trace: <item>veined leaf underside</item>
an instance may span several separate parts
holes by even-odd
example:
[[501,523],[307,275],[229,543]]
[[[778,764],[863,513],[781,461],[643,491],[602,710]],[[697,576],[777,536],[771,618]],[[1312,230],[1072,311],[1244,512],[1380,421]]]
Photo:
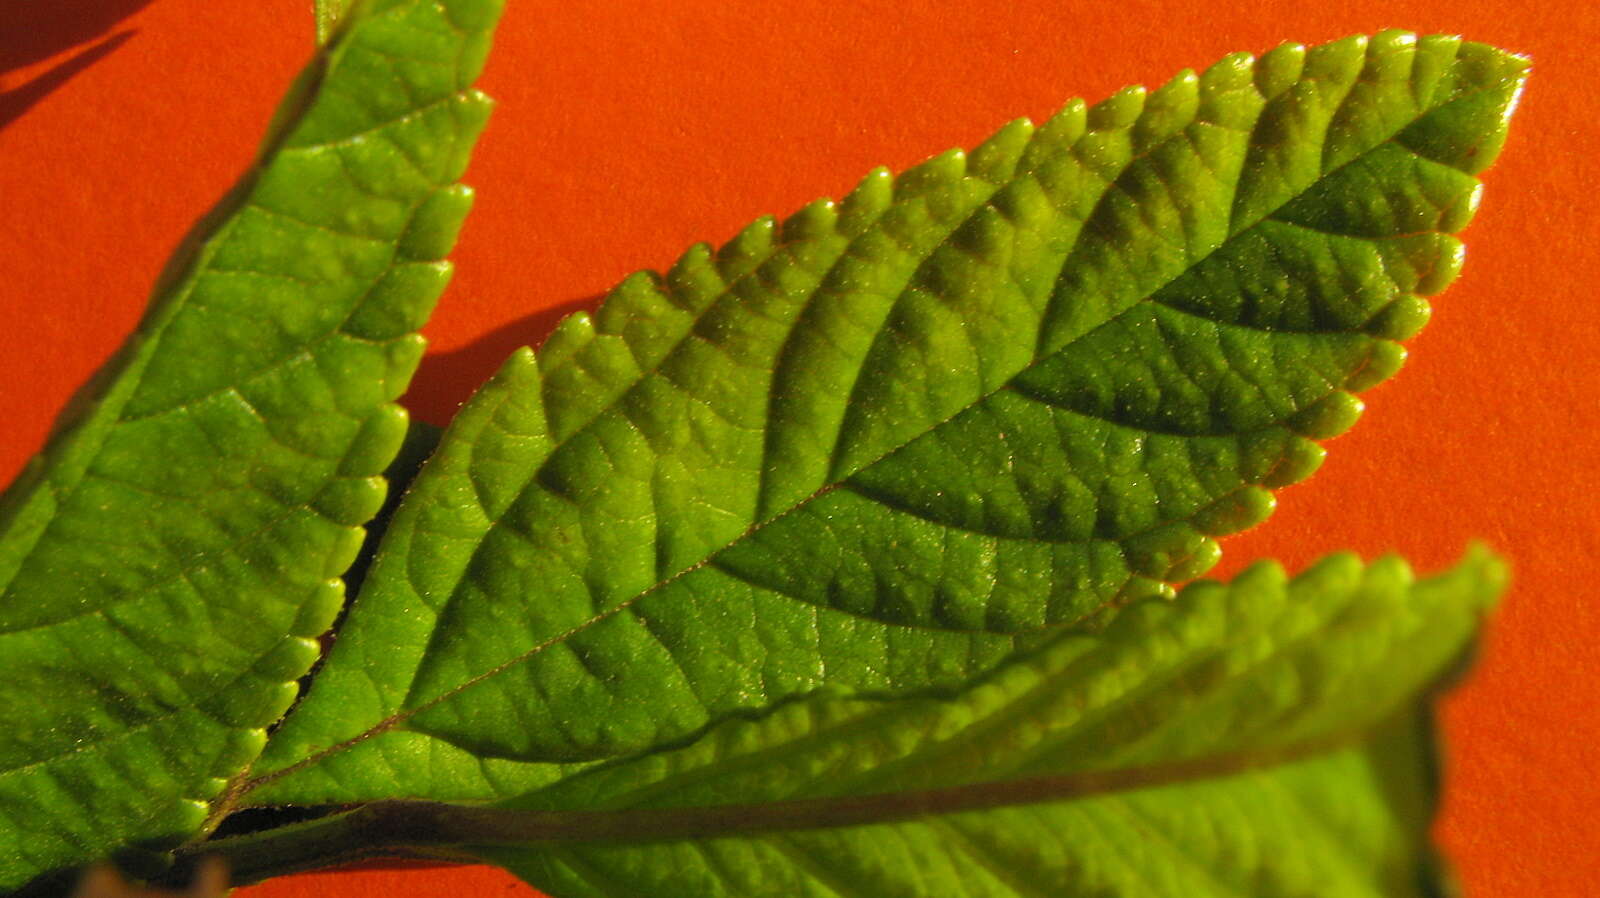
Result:
[[[1290,581],[1275,564],[1255,565],[1230,584],[1191,583],[1174,602],[1150,598],[1120,610],[1096,633],[1063,631],[948,694],[874,699],[822,691],[720,723],[686,743],[602,763],[491,807],[385,800],[266,837],[267,856],[327,862],[384,856],[487,859],[507,866],[552,895],[1140,895],[1424,895],[1441,886],[1425,837],[1438,797],[1426,703],[1459,662],[1504,581],[1504,566],[1481,550],[1450,572],[1415,582],[1404,562],[1388,557],[1365,567],[1350,554],[1329,557]],[[203,845],[234,859],[247,880],[257,875],[256,836]]]
[[387,797],[490,798],[557,781],[582,765],[688,738],[721,720],[825,688],[878,698],[950,689],[1107,607],[1200,574],[1216,559],[1215,537],[1257,522],[1271,510],[1270,490],[1309,475],[1322,456],[1314,442],[1347,428],[1361,407],[1350,395],[1391,375],[1404,355],[1393,341],[1411,335],[1461,263],[1457,231],[1476,208],[1479,172],[1496,154],[1526,63],[1478,44],[1392,33],[1311,48],[1284,46],[1256,60],[1240,55],[1150,93],[1130,89],[1090,109],[1076,102],[1040,129],[1015,122],[970,154],[946,153],[894,180],[877,171],[840,204],[815,203],[783,223],[761,220],[719,251],[694,248],[663,278],[636,275],[614,290],[595,317],[569,318],[535,357],[520,353],[464,410],[401,508],[318,686],[273,739],[249,802],[333,802]]

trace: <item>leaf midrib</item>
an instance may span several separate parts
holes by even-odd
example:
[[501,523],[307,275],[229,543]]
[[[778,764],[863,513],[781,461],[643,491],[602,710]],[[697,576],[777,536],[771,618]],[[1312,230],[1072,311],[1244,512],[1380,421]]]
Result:
[[[994,389],[980,394],[963,407],[876,457],[856,470],[824,485],[781,511],[751,525],[724,545],[694,563],[560,633],[428,700],[390,715],[361,733],[316,752],[297,762],[249,781],[241,791],[246,793],[398,727],[413,717],[449,700],[464,691],[522,663],[621,613],[639,602],[712,564],[716,557],[751,537],[755,533],[837,489],[856,473],[878,463],[907,444],[944,425],[951,417],[986,401],[996,394],[1010,387],[1017,378],[1058,353],[1065,352],[1081,338],[1081,334],[1060,347],[1033,360]],[[1131,303],[1119,314],[1150,300],[1154,293],[1191,271],[1215,254],[1268,221],[1277,221],[1272,216],[1334,175],[1395,141],[1399,134],[1419,121],[1488,91],[1505,87],[1505,78],[1457,93],[1447,101],[1426,109],[1359,153],[1320,173],[1316,178],[1247,225],[1232,232],[1211,249],[1143,297]],[[1361,80],[1358,75],[1350,84],[1329,116],[1330,123],[1336,120]],[[1145,152],[1131,157],[1123,171],[1174,139],[1175,135],[1146,148]],[[1063,269],[1080,243],[1076,242],[1063,256]],[[580,433],[597,419],[603,410],[571,433]],[[696,322],[721,301],[710,304],[695,318]],[[1401,147],[1420,158],[1428,158],[1408,147]],[[1104,200],[1104,192],[1096,203],[1096,210]],[[1081,241],[1084,233],[1081,229],[1076,240]],[[977,208],[988,208],[987,200]],[[950,242],[948,236],[941,246]]]
[[[1171,763],[923,789],[806,799],[670,808],[627,807],[595,811],[540,811],[400,799],[374,800],[349,813],[404,817],[411,811],[448,816],[453,821],[429,830],[441,844],[524,845],[530,842],[608,842],[671,841],[891,823],[922,817],[1065,801],[1224,778],[1330,755],[1361,745],[1378,726],[1368,726],[1278,748],[1213,754]],[[228,839],[204,847],[222,848]]]

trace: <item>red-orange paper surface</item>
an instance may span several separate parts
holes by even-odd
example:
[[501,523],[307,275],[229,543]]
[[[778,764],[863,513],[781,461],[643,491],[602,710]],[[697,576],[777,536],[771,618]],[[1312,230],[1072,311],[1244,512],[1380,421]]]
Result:
[[[1600,791],[1593,769],[1600,732],[1600,617],[1589,572],[1600,559],[1599,409],[1600,255],[1594,251],[1600,136],[1594,98],[1600,15],[1590,1],[1395,0],[1263,5],[1169,0],[954,3],[814,0],[740,5],[712,0],[585,4],[511,0],[483,86],[501,102],[467,178],[480,197],[456,255],[458,274],[426,332],[433,344],[406,402],[419,417],[441,424],[513,347],[541,340],[559,313],[585,305],[635,267],[665,267],[694,240],[722,241],[760,213],[787,213],[819,195],[840,195],[877,163],[901,169],[945,147],[971,145],[1017,114],[1043,119],[1074,95],[1093,101],[1128,83],[1154,84],[1237,50],[1262,51],[1286,39],[1310,43],[1392,27],[1457,33],[1533,56],[1535,74],[1473,226],[1465,275],[1443,296],[1401,375],[1366,395],[1369,411],[1313,480],[1285,491],[1277,514],[1257,530],[1225,542],[1224,577],[1253,557],[1276,556],[1295,569],[1331,549],[1404,553],[1423,571],[1449,563],[1469,540],[1482,537],[1514,561],[1515,581],[1470,683],[1447,702],[1448,790],[1439,834],[1470,894],[1503,898],[1588,894],[1600,851]],[[311,0],[50,0],[0,13],[0,335],[0,483],[9,481],[41,443],[58,408],[135,326],[156,273],[181,235],[248,164],[280,91],[312,50]],[[366,870],[290,877],[239,892],[240,898],[534,894],[488,867]]]

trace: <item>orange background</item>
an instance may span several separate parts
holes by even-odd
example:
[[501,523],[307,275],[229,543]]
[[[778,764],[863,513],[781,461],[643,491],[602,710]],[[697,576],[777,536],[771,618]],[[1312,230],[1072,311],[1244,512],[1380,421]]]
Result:
[[[1516,580],[1471,683],[1446,704],[1449,791],[1439,833],[1472,895],[1573,896],[1588,892],[1600,850],[1600,791],[1593,770],[1600,738],[1600,656],[1591,570],[1600,557],[1596,420],[1600,405],[1594,236],[1597,131],[1590,52],[1600,41],[1600,24],[1590,2],[1515,3],[1472,0],[1274,4],[1272,9],[1178,0],[962,3],[714,2],[572,4],[512,0],[484,84],[501,102],[468,176],[480,196],[457,253],[458,275],[427,332],[433,344],[407,402],[419,416],[440,424],[512,347],[541,340],[557,313],[585,305],[634,267],[665,267],[693,240],[722,241],[759,213],[785,213],[820,195],[840,195],[877,163],[900,169],[948,146],[970,146],[1019,113],[1042,119],[1073,95],[1095,100],[1128,83],[1154,83],[1238,49],[1263,50],[1286,38],[1311,43],[1390,26],[1457,33],[1533,55],[1536,71],[1468,242],[1465,276],[1443,297],[1401,376],[1369,393],[1366,420],[1336,443],[1319,476],[1282,494],[1280,511],[1263,527],[1226,543],[1225,575],[1253,557],[1278,556],[1295,569],[1326,550],[1401,551],[1425,571],[1448,563],[1471,538],[1484,538],[1514,560]],[[311,0],[11,0],[0,27],[0,482],[7,482],[40,444],[58,407],[131,330],[167,252],[247,164],[283,85],[311,51]],[[358,871],[287,878],[238,893],[245,898],[333,895],[532,894],[489,868]]]

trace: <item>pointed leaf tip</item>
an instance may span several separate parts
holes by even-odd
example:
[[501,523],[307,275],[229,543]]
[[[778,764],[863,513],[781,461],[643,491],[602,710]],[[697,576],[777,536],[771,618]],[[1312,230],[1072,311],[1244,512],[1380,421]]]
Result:
[[[564,322],[539,354],[538,382],[493,385],[470,405],[412,491],[314,692],[286,723],[259,770],[291,772],[263,786],[258,801],[339,802],[401,794],[488,798],[567,764],[636,754],[818,690],[891,696],[961,688],[1051,635],[1205,572],[1221,554],[1217,538],[1263,520],[1275,504],[1269,491],[1311,475],[1325,453],[1316,443],[1351,427],[1362,406],[1353,394],[1394,373],[1404,355],[1393,340],[1414,332],[1461,257],[1454,235],[1480,188],[1458,146],[1487,146],[1504,122],[1484,112],[1511,82],[1498,53],[1450,38],[1385,35],[1236,56],[1155,90],[1127,89],[1092,107],[1075,101],[1039,129],[1015,122],[969,153],[945,152],[897,177],[874,172],[840,204],[813,204],[780,224],[762,219],[720,249],[693,248],[665,275],[627,278],[594,314]],[[426,750],[438,764],[399,779],[380,757]]]

